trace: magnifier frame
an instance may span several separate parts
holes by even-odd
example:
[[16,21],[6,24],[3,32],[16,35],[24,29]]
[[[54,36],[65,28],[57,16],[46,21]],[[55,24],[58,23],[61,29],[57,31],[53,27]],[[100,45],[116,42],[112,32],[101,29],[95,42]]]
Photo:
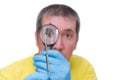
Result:
[[[50,39],[51,38],[51,39],[55,39],[55,40],[51,40],[50,44],[49,42],[47,42],[47,46],[50,46],[51,49],[55,43],[56,43],[59,37],[59,31],[58,28],[56,26],[50,23],[42,26],[41,30],[40,29],[39,35],[42,42],[43,42],[44,45],[45,45],[45,39],[44,38],[45,38],[45,34],[47,34],[48,37],[48,34],[46,33],[45,33],[46,31],[44,32],[44,31],[42,31],[44,28],[45,30],[48,28],[49,30],[48,31],[50,30],[51,27],[51,31],[53,32],[53,35],[52,35],[53,37],[52,38],[51,37],[49,38],[49,37],[47,38]],[[56,32],[52,30],[56,30]],[[49,36],[51,36],[51,34],[49,34]],[[55,37],[54,37],[55,36]]]

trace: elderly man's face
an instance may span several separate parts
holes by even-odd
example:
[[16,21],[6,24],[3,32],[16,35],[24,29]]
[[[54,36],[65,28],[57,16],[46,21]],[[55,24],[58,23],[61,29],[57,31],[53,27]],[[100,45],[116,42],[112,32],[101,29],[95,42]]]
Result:
[[[42,21],[42,25],[45,25],[50,23],[54,25],[58,28],[59,32],[60,32],[58,40],[54,46],[53,47],[54,50],[58,50],[59,51],[63,54],[65,58],[69,60],[69,59],[71,56],[73,51],[76,47],[77,42],[78,38],[76,32],[76,24],[75,20],[70,18],[59,16],[44,16]],[[41,40],[39,39],[41,38],[36,38],[37,42],[37,45],[39,50],[43,50],[44,48],[44,46]]]

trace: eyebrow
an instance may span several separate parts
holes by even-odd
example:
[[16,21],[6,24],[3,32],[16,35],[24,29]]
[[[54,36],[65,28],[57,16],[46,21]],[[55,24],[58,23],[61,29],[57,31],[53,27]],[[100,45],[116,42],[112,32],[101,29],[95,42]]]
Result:
[[71,29],[67,29],[64,31],[71,32],[75,32]]

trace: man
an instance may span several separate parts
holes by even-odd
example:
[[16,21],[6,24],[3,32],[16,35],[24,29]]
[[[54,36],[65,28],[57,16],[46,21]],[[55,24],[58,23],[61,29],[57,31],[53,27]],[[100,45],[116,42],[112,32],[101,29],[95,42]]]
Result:
[[[39,53],[34,56],[29,57],[23,60],[19,61],[16,62],[7,67],[3,68],[0,72],[0,80],[96,80],[96,76],[93,68],[89,62],[83,58],[72,54],[72,53],[74,49],[75,51],[78,40],[80,23],[79,22],[79,17],[77,13],[71,8],[65,5],[57,4],[53,4],[42,9],[42,10],[39,14],[37,19],[35,37],[36,35],[36,42],[39,52]],[[53,47],[52,50],[48,50],[48,54],[50,70],[49,75],[47,74],[46,57],[46,52],[43,43],[40,38],[40,33],[41,29],[44,25],[48,25],[50,24],[56,26],[59,31],[59,36],[57,41]]]

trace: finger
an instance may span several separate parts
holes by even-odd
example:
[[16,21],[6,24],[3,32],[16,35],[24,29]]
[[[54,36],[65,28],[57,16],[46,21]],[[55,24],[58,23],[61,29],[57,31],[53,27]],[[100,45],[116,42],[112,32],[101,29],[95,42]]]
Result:
[[66,58],[62,55],[63,54],[56,50],[48,50],[48,53],[49,57],[57,58],[58,59],[62,59],[66,60]]
[[47,71],[40,68],[36,68],[36,72],[40,72],[42,74],[46,74],[47,76]]
[[58,59],[53,57],[49,57],[48,59],[50,64],[58,64],[62,62]]
[[33,59],[35,62],[46,62],[46,56],[40,55],[36,55],[38,56],[34,56]]
[[40,62],[35,62],[32,64],[38,68],[45,70],[47,70],[46,67],[46,63]]
[[35,72],[29,75],[29,76],[24,79],[25,80],[47,80],[48,79],[47,75],[42,74],[38,72]]
[[41,52],[40,50],[40,55],[41,55],[45,56],[46,54],[46,50],[42,50]]
[[[61,59],[65,57],[62,56],[62,58],[58,55],[60,55],[62,54],[57,51],[53,50],[49,50],[48,53],[49,51],[48,55],[48,59],[50,64],[58,63],[58,64],[63,60],[65,59]],[[38,55],[33,57],[33,60],[36,62],[42,62],[46,63],[46,55],[41,54],[43,55]],[[44,51],[43,50],[43,52],[44,52]]]

